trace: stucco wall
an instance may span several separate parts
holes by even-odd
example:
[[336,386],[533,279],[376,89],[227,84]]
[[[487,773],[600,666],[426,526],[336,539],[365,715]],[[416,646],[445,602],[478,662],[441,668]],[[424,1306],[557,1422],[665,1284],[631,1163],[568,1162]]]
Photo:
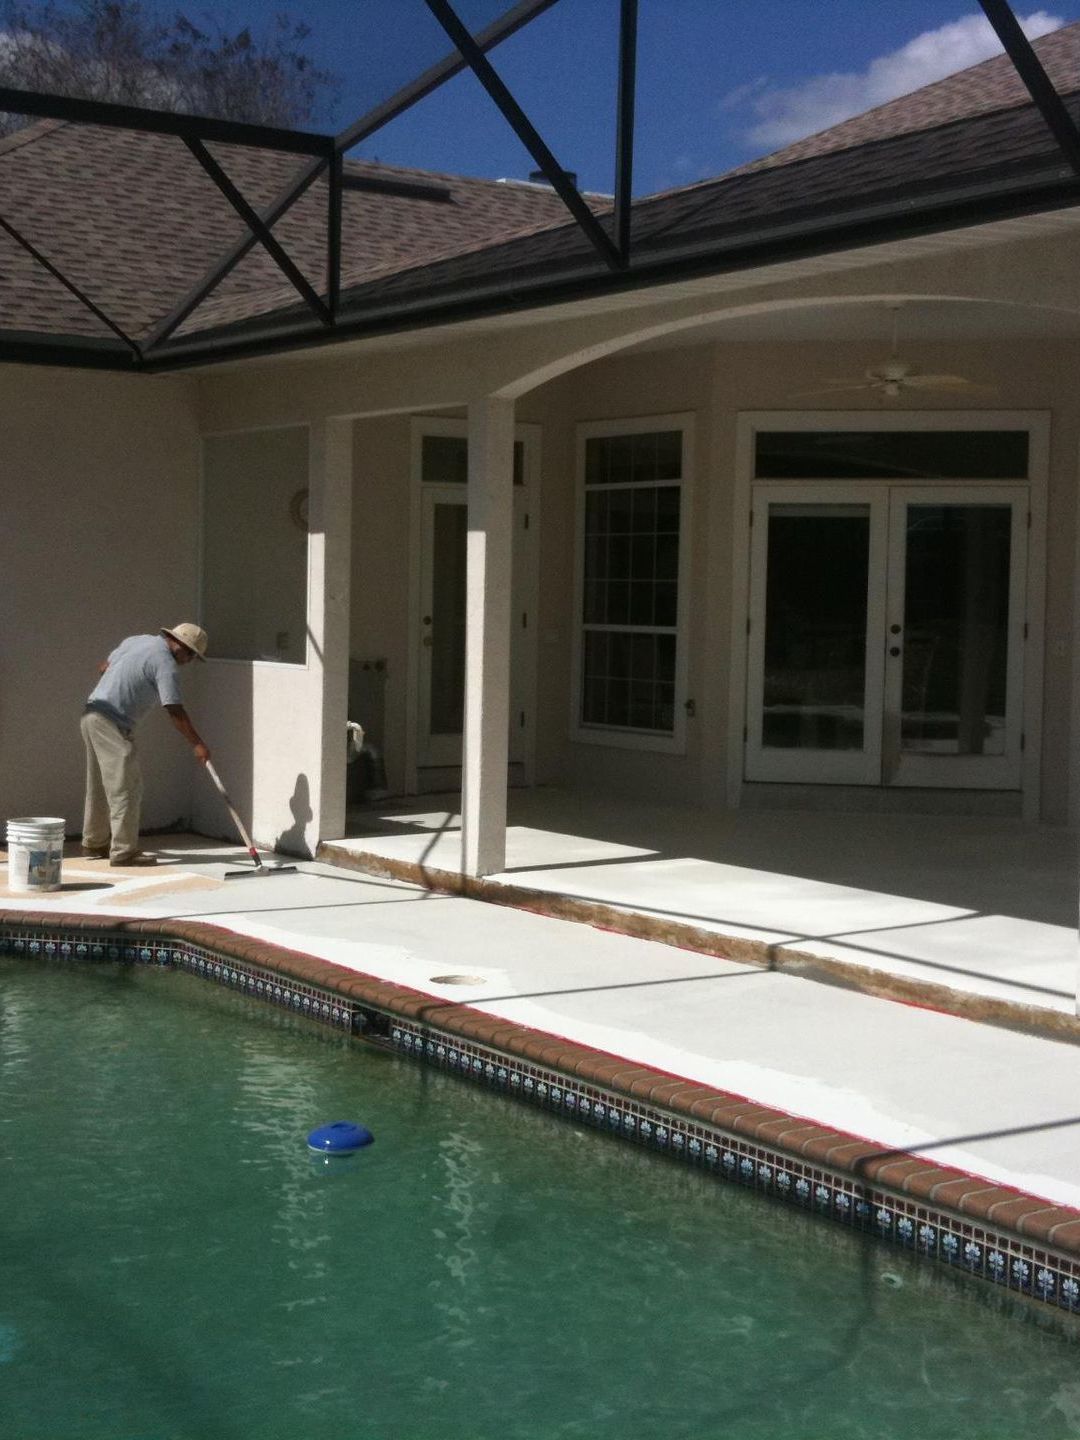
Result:
[[[344,820],[345,687],[349,592],[349,539],[351,504],[351,455],[348,423],[316,422],[300,433],[284,430],[233,435],[228,448],[239,475],[258,475],[262,467],[285,483],[270,488],[279,505],[290,489],[307,483],[309,495],[303,610],[307,636],[304,663],[216,658],[201,666],[197,682],[201,708],[212,718],[214,761],[235,806],[257,844],[303,855],[312,854],[319,838],[339,838]],[[206,834],[235,837],[231,819],[207,782],[195,789],[192,811],[196,826]],[[239,527],[235,539],[237,565],[271,565],[266,552]],[[252,583],[256,602],[279,577],[270,572]]]
[[[0,794],[4,816],[39,814],[64,816],[70,832],[81,826],[84,761],[78,722],[84,698],[95,682],[98,664],[124,636],[196,618],[196,528],[198,493],[198,440],[189,382],[7,366],[0,370],[0,706]],[[146,787],[143,824],[157,827],[187,814],[195,761],[163,714],[150,715],[139,733]]]
[[307,549],[297,504],[308,483],[308,430],[300,427],[207,437],[204,447],[203,492],[202,585],[206,626],[213,632],[215,654],[224,657],[303,663],[307,655],[306,612]]

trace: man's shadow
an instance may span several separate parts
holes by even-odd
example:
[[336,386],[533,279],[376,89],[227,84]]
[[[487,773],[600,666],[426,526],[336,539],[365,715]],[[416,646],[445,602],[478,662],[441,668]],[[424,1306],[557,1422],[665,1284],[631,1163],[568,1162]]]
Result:
[[307,827],[313,816],[310,800],[309,783],[305,774],[301,773],[297,778],[293,793],[289,802],[290,810],[293,817],[293,824],[279,834],[275,842],[275,851],[304,858],[310,858],[310,851],[306,837]]

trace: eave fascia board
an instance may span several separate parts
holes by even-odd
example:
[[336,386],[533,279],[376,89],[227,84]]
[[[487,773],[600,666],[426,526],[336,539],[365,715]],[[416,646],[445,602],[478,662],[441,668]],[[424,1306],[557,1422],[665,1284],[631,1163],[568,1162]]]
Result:
[[137,374],[142,368],[130,350],[119,342],[68,335],[47,335],[43,333],[0,329],[0,364],[31,364],[55,367],[100,369]]

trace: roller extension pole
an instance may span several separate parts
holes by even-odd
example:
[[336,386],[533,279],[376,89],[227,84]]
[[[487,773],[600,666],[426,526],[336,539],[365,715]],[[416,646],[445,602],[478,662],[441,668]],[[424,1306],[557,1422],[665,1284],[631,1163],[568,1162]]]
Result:
[[296,873],[296,865],[277,865],[269,867],[264,864],[229,797],[220,778],[211,762],[207,761],[203,764],[214,785],[219,792],[241,837],[254,863],[255,869],[226,872],[224,879],[249,877],[255,875],[265,875],[285,873]]

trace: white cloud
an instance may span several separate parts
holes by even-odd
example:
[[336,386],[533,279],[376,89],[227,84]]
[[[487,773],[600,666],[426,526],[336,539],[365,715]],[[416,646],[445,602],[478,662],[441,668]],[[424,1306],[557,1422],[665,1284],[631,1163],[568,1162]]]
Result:
[[[801,84],[787,89],[771,86],[765,78],[741,87],[724,98],[722,108],[731,109],[748,104],[757,121],[745,134],[746,140],[759,148],[773,149],[830,127],[843,120],[1003,52],[989,21],[980,13],[921,34],[896,51],[876,58],[862,72],[841,72],[815,76]],[[1018,19],[1026,35],[1032,39],[1060,28],[1066,21],[1041,10]]]

